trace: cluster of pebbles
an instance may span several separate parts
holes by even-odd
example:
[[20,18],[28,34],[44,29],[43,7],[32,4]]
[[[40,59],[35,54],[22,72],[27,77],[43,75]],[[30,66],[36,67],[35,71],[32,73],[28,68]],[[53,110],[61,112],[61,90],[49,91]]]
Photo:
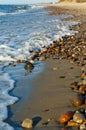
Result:
[[86,66],[85,66],[81,68],[81,81],[79,82],[75,82],[71,83],[71,86],[72,90],[78,94],[77,99],[75,99],[71,102],[74,107],[76,107],[76,110],[72,111],[68,111],[63,114],[61,114],[61,116],[59,118],[59,122],[62,124],[64,124],[64,128],[61,130],[70,130],[68,129],[73,128],[75,130],[86,130]]
[[59,122],[64,125],[64,128],[61,130],[69,130],[70,127],[70,130],[71,130],[72,127],[74,130],[86,130],[86,110],[83,108],[79,108],[81,109],[78,109],[74,111],[68,111],[61,115],[59,119]]
[[[79,82],[75,82],[71,83],[71,89],[75,92],[77,93],[77,99],[72,100],[72,102],[71,102],[74,107],[76,107],[76,110],[72,111],[68,111],[63,114],[59,117],[59,122],[62,124],[64,124],[64,126],[62,130],[68,130],[72,129],[77,130],[86,130],[86,33],[84,30],[82,34],[82,32],[70,37],[71,40],[66,44],[70,43],[68,44],[70,44],[70,48],[68,48],[67,53],[66,53],[68,57],[68,58],[71,63],[79,65],[81,68],[81,80]],[[76,29],[80,30],[78,29],[83,25],[77,25],[76,28]],[[68,47],[67,44],[66,46]],[[71,42],[72,40],[72,44]]]
[[[45,45],[41,50],[39,49],[36,51],[29,51],[33,54],[32,55],[31,57],[26,60],[28,61],[21,60],[17,60],[18,63],[24,62],[27,66],[27,62],[28,64],[29,62],[33,64],[34,62],[39,60],[42,61],[43,61],[49,58],[52,59],[67,59],[72,63],[80,66],[84,66],[86,63],[86,41],[85,32],[83,32],[83,35],[80,35],[80,32],[78,36],[78,34],[72,35],[66,35],[60,39],[57,40],[52,43],[48,46],[46,47]],[[80,26],[79,23],[77,26],[79,31]],[[34,68],[33,66],[32,68]]]

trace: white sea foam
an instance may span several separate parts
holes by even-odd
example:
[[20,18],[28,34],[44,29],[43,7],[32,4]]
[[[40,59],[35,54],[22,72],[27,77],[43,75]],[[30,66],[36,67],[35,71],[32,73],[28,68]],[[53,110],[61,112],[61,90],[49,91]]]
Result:
[[[17,5],[16,6],[14,5],[14,6],[12,4],[13,8],[16,8],[12,11],[12,9],[11,10],[9,10],[7,12],[6,11],[4,12],[2,10],[0,10],[0,16],[4,16],[4,15],[15,15],[15,14],[21,14],[21,13],[24,13],[28,11],[34,10],[35,9],[43,8],[42,6],[36,6],[36,5],[26,5],[27,6],[27,8],[24,8],[25,5],[24,6],[23,5],[19,5],[19,6]],[[5,8],[4,6],[2,8]],[[9,6],[9,5],[8,5]],[[1,7],[0,7],[1,8]],[[6,8],[7,8],[7,7]],[[8,8],[9,9],[9,8]],[[3,9],[4,10],[4,9]],[[11,11],[12,11],[12,12]]]
[[7,93],[10,93],[8,92],[14,88],[14,79],[13,81],[7,73],[2,74],[4,73],[0,74],[0,130],[13,130],[13,128],[11,126],[4,122],[4,120],[8,117],[8,113],[7,106],[14,104],[18,99],[19,98],[11,96]]
[[[71,31],[69,30],[69,26],[74,25],[77,23],[75,22],[70,22],[68,23],[64,21],[63,23],[60,19],[53,18],[55,19],[53,20],[51,19],[43,21],[45,23],[41,23],[41,19],[39,24],[37,19],[36,23],[33,23],[33,26],[30,26],[29,31],[31,32],[28,32],[28,28],[26,29],[25,27],[20,34],[18,29],[18,32],[16,31],[13,33],[10,32],[10,34],[15,34],[15,36],[13,35],[9,35],[9,33],[8,32],[8,37],[6,36],[2,37],[4,38],[0,40],[2,41],[3,39],[4,44],[1,44],[0,47],[0,61],[14,61],[18,59],[26,59],[30,56],[30,52],[29,51],[35,48],[40,48],[41,50],[43,46],[47,46],[53,42],[51,41],[58,40],[56,39],[60,38],[65,35],[70,35],[75,33],[75,31]],[[28,33],[24,34],[25,30]],[[35,29],[34,27],[35,25]],[[8,40],[9,39],[11,40]]]
[[0,12],[0,16],[6,15],[7,13]]
[[8,124],[1,121],[0,122],[0,130],[13,130],[15,129]]

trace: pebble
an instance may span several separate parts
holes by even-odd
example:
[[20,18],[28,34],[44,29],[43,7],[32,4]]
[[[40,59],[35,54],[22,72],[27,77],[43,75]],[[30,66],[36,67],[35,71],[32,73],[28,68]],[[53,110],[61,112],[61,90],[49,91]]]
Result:
[[85,124],[81,124],[80,126],[80,130],[86,130],[86,125]]
[[75,121],[75,122],[80,124],[83,123],[83,122],[85,119],[84,115],[82,114],[78,111],[77,110],[73,116],[73,121]]
[[33,127],[33,123],[32,119],[27,119],[29,118],[25,119],[22,123],[21,126],[25,128],[32,128]]
[[41,61],[45,61],[46,59],[46,57],[44,56],[40,56],[39,60]]
[[61,116],[59,118],[59,122],[62,124],[64,124],[68,122],[73,116],[73,115],[72,111],[68,111],[65,113],[61,114]]
[[26,60],[24,67],[25,69],[31,71],[34,67],[34,66],[31,62],[27,61]]
[[53,67],[53,70],[56,71],[60,68],[57,67]]
[[77,126],[78,128],[79,124],[78,123],[72,120],[70,120],[69,122],[68,120],[67,126]]

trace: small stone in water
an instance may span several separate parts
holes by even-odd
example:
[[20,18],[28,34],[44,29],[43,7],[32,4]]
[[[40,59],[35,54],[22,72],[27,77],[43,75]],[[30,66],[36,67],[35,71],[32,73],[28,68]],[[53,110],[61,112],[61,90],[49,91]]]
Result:
[[24,69],[30,71],[34,68],[34,66],[31,62],[27,61],[26,62],[24,66]]

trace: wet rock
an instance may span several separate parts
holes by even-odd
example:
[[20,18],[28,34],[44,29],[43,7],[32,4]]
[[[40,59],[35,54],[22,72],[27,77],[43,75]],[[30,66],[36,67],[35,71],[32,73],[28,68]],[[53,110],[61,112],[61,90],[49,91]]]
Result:
[[25,70],[31,71],[34,67],[34,66],[31,62],[27,61],[26,61],[24,66]]
[[41,51],[41,53],[47,53],[47,48],[45,47],[43,47]]
[[25,61],[26,60],[22,60],[20,59],[15,62],[20,63],[24,63]]
[[75,121],[75,122],[80,124],[83,123],[83,122],[85,119],[84,115],[78,111],[76,111],[73,116],[73,121]]
[[21,126],[25,128],[32,128],[33,126],[33,121],[30,119],[26,119],[22,122]]
[[31,63],[33,63],[38,60],[38,55],[34,55],[32,56],[27,60]]
[[86,80],[83,80],[82,82],[85,86],[86,84]]
[[79,92],[84,94],[86,91],[86,86],[84,85],[80,85],[79,90]]
[[72,105],[76,107],[78,107],[84,104],[84,100],[82,99],[77,98],[77,99],[72,100]]
[[69,111],[63,114],[59,117],[59,122],[62,124],[67,123],[71,118],[72,120],[73,114],[73,112],[71,111]]
[[76,82],[73,82],[69,85],[73,86],[70,88],[73,90],[78,90],[79,88],[78,83]]
[[80,125],[76,122],[72,120],[70,120],[69,122],[68,120],[67,126],[78,126]]
[[60,68],[57,67],[53,67],[53,70],[56,71]]
[[40,56],[39,60],[41,61],[45,61],[46,59],[46,57],[44,56]]
[[80,130],[86,130],[86,125],[85,124],[81,124],[80,126]]

